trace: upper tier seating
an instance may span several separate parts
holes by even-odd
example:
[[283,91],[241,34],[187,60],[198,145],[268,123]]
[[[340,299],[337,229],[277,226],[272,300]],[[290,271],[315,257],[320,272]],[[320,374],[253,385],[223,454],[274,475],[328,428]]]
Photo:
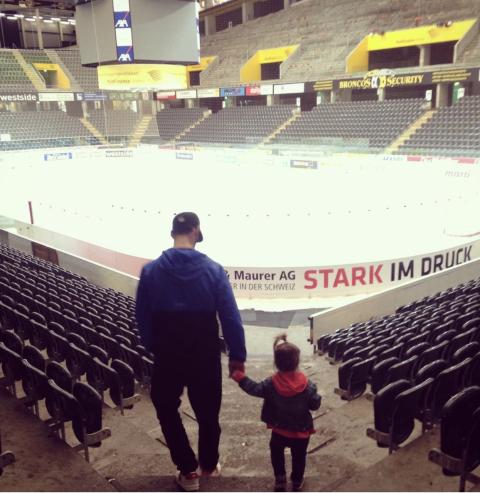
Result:
[[78,118],[70,116],[62,111],[44,111],[40,112],[33,111],[29,112],[0,112],[0,134],[10,134],[12,140],[8,142],[0,142],[0,149],[6,150],[32,148],[53,147],[70,146],[88,143],[98,144],[96,140],[82,124]]
[[69,48],[67,49],[60,49],[56,50],[58,55],[72,75],[85,92],[99,92],[99,87],[98,82],[97,69],[90,67],[83,67],[81,63],[80,52],[78,48]]
[[[421,18],[421,24],[428,24],[448,20],[459,20],[480,16],[480,3],[469,0],[424,0],[419,4],[418,0],[394,0],[388,1],[364,0],[359,10],[357,0],[304,0],[287,9],[231,28],[212,35],[201,37],[201,56],[217,55],[218,59],[201,78],[201,86],[233,85],[239,81],[241,67],[257,50],[301,43],[301,49],[280,79],[287,81],[315,80],[335,74],[339,75],[345,73],[345,61],[348,55],[364,36],[373,31],[383,31],[412,27],[417,17]],[[473,50],[471,55],[465,54],[465,62],[470,62],[472,57],[478,61],[479,55]]]
[[0,50],[0,86],[3,91],[12,91],[16,92],[21,91],[35,92],[36,90],[32,83],[25,73],[24,71],[15,58],[11,50]]
[[20,50],[20,52],[26,61],[31,64],[36,63],[52,63],[52,62],[45,51],[44,50],[40,50],[36,49],[38,50]]
[[398,153],[441,155],[448,156],[468,156],[473,157],[480,156],[480,96],[468,96],[461,99],[459,103],[452,106],[439,109],[429,121],[414,133],[412,137],[401,146]]
[[361,102],[342,102],[321,104],[308,112],[303,112],[299,118],[276,136],[273,142],[275,144],[305,144],[328,145],[357,148],[367,148],[380,151],[384,150],[392,141],[415,121],[424,111],[424,101],[420,99],[403,99],[380,102],[365,101]]
[[245,144],[259,144],[284,122],[288,120],[293,114],[294,107],[290,105],[285,105],[281,106],[250,106],[226,108],[212,115],[190,131],[183,138],[183,140],[190,141],[220,143]]

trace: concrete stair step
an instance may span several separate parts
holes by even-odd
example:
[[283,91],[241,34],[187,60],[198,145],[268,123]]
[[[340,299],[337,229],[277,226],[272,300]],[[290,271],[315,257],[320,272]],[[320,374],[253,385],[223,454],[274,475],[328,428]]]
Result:
[[[437,428],[412,441],[390,456],[386,455],[384,459],[354,475],[347,481],[331,485],[332,491],[454,491],[458,491],[458,477],[450,477],[442,475],[441,468],[428,460],[428,450],[439,446],[440,440],[440,434]],[[383,453],[387,454],[385,448]]]
[[84,459],[83,454],[74,451],[66,444],[57,438],[48,436],[49,430],[45,424],[26,410],[20,402],[1,389],[0,394],[0,423],[2,427],[2,443],[4,448],[12,451],[16,457],[16,462],[5,469],[0,482],[0,491],[115,491],[113,487],[89,464]]

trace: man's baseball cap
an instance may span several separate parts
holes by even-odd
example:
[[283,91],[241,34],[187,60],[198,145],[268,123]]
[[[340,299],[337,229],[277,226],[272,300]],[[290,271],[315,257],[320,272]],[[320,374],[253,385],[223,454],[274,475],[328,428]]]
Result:
[[[196,213],[190,212],[183,212],[176,215],[173,220],[172,227],[172,235],[184,234],[188,234],[195,228],[200,226],[200,222],[199,218]],[[203,241],[203,235],[201,231],[199,237],[197,241],[199,242]]]

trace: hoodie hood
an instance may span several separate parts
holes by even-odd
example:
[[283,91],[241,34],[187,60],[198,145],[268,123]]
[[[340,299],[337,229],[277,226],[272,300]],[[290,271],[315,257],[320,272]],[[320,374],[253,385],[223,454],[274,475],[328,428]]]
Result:
[[205,271],[205,268],[209,260],[207,256],[193,249],[181,248],[170,248],[162,253],[157,262],[159,267],[165,271],[176,281],[180,283],[187,283],[199,278]]
[[308,381],[306,376],[302,372],[296,371],[290,372],[277,372],[272,378],[273,384],[277,392],[281,395],[287,397],[291,397],[303,392],[307,386]]

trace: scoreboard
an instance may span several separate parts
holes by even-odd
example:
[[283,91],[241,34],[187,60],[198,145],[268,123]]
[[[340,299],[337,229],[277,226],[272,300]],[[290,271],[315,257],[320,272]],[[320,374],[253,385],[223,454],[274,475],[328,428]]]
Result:
[[77,3],[76,8],[76,20],[77,40],[79,44],[82,64],[89,66],[142,63],[155,64],[172,64],[187,65],[200,63],[199,6],[196,1],[182,0],[93,0],[86,3]]

